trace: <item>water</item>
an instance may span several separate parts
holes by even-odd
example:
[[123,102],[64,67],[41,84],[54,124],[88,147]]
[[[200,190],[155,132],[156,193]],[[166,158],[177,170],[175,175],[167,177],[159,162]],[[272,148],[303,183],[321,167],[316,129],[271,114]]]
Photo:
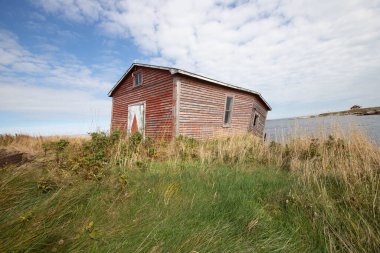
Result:
[[345,131],[358,130],[367,134],[371,140],[380,147],[380,115],[363,116],[347,115],[345,116],[331,116],[302,119],[287,119],[267,120],[265,130],[268,140],[282,141],[287,139],[289,136],[294,134],[304,136],[306,135],[311,136],[317,136],[321,133],[327,135],[337,130],[341,130],[344,134]]

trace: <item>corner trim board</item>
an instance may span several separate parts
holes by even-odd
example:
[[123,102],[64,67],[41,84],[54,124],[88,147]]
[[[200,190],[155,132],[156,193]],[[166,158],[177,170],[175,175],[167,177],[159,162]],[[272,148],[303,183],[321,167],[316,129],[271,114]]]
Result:
[[176,122],[176,137],[178,137],[180,133],[179,118],[180,120],[180,104],[181,86],[181,82],[178,78],[176,81],[176,116],[175,114]]

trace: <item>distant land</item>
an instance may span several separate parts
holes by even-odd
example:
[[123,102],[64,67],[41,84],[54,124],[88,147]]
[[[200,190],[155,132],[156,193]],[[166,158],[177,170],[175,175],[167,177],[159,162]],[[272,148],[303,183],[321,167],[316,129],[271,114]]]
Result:
[[380,106],[376,107],[357,108],[341,111],[331,112],[323,113],[316,115],[305,116],[295,117],[298,119],[307,118],[311,118],[329,116],[334,116],[353,115],[361,116],[368,115],[380,115]]

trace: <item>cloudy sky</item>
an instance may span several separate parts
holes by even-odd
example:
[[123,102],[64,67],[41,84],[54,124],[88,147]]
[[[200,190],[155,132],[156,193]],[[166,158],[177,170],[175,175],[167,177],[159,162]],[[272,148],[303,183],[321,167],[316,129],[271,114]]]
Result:
[[273,108],[269,115],[270,119],[313,114],[329,111],[348,109],[351,105],[380,106],[380,0],[325,0],[317,1],[289,0],[283,1],[261,0],[251,1],[181,0],[175,1],[117,0],[44,0],[16,1],[0,0],[0,132],[40,134],[80,134],[99,129],[109,129],[111,101],[106,95],[108,91],[134,61],[176,67],[258,91],[263,95]]

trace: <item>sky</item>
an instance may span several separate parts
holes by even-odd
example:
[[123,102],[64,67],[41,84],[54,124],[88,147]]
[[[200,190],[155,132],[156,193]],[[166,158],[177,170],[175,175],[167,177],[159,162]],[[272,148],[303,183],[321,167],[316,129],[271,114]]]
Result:
[[285,0],[227,1],[211,0],[158,0],[154,1],[140,0],[20,0],[14,1],[0,0],[0,133],[25,133],[35,135],[68,134],[82,134],[98,130],[108,131],[110,125],[111,101],[107,94],[133,62],[145,63],[179,68],[260,92],[274,109],[267,115],[269,119],[284,118],[347,109],[353,105],[380,106],[380,0]]

